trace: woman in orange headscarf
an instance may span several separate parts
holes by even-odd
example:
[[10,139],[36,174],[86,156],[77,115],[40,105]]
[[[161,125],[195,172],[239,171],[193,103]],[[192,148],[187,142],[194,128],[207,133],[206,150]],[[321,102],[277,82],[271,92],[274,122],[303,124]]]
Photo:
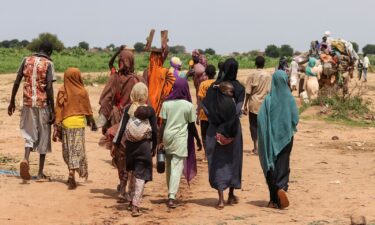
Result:
[[92,131],[96,131],[97,127],[93,118],[93,114],[88,94],[84,86],[79,69],[75,68],[68,68],[64,74],[64,85],[59,90],[57,97],[55,109],[56,115],[55,128],[60,127],[63,129],[61,135],[54,131],[54,142],[58,138],[62,140],[63,159],[68,166],[69,172],[69,177],[68,181],[69,189],[76,189],[75,174],[76,171],[79,175],[79,176],[88,179],[88,171],[87,160],[85,152],[85,128],[86,124],[91,126]]

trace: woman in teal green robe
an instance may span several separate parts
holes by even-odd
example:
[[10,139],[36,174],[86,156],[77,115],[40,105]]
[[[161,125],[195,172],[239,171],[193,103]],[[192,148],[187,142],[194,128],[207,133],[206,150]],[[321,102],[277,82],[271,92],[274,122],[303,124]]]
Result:
[[273,74],[271,91],[262,104],[258,116],[259,156],[261,165],[266,178],[270,193],[270,200],[269,207],[280,208],[285,208],[289,206],[289,202],[286,194],[288,187],[290,168],[289,169],[290,155],[293,144],[293,137],[297,130],[296,127],[299,120],[299,115],[295,100],[290,91],[288,84],[288,76],[283,70],[278,70]]

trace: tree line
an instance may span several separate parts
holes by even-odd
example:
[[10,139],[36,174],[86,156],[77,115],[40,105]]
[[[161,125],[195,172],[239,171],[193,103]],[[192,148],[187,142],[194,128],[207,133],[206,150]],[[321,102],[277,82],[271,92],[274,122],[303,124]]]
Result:
[[[18,39],[6,40],[0,42],[0,48],[26,48],[31,51],[37,51],[40,44],[44,41],[48,41],[52,43],[54,50],[59,52],[66,49],[62,41],[58,39],[57,35],[55,35],[48,33],[42,33],[36,38],[35,38],[30,42],[26,40],[19,41]],[[266,56],[275,58],[283,56],[290,57],[300,52],[295,52],[293,48],[289,45],[285,44],[279,47],[273,44],[267,46],[264,52]],[[176,45],[174,46],[170,46],[170,53],[175,54],[186,53],[186,48],[182,45]],[[375,44],[368,44],[361,49],[364,54],[375,54]],[[75,46],[69,48],[77,48],[85,50],[89,50],[90,46],[88,42],[82,41]],[[141,42],[136,42],[133,47],[136,52],[142,52],[145,46],[145,44]],[[216,55],[216,51],[211,48],[206,48],[205,50],[201,49],[198,49],[199,52],[204,54],[211,55]],[[111,44],[104,48],[110,51],[116,50],[120,47],[113,44]],[[359,47],[356,42],[352,42],[354,50],[358,53]],[[101,51],[105,49],[98,47],[92,48]],[[232,55],[236,55],[241,54],[233,51]],[[260,53],[257,51],[252,51],[249,54],[253,55],[255,52]]]

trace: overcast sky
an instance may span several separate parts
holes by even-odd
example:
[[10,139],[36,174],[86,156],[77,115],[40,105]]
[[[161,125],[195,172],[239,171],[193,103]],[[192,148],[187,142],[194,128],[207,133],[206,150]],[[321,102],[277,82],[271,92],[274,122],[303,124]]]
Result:
[[[206,48],[211,47],[220,53],[241,52],[257,49],[263,50],[268,44],[289,44],[298,51],[308,50],[310,40],[320,40],[325,30],[330,30],[333,36],[356,42],[362,47],[369,43],[375,44],[375,31],[374,27],[375,19],[375,0],[316,0],[312,1],[290,0],[264,0],[258,1],[246,0],[114,0],[5,0],[1,2],[0,15],[0,40],[17,38],[30,40],[42,32],[50,32],[57,35],[67,46],[73,46],[82,41],[87,41],[91,47],[95,46],[104,47],[111,43],[116,45],[125,44],[131,45],[139,41],[144,42],[151,28],[169,30],[170,45],[182,44],[186,46],[189,51],[196,48]],[[160,45],[159,35],[154,38],[154,44]]]

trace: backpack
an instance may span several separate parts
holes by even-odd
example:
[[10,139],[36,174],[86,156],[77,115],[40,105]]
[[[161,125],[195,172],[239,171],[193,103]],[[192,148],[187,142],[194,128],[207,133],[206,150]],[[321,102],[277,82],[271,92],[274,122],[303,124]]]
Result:
[[152,135],[152,130],[151,125],[148,119],[146,120],[141,120],[135,117],[130,117],[125,130],[125,137],[127,141],[134,142],[138,142],[147,139],[151,139]]

